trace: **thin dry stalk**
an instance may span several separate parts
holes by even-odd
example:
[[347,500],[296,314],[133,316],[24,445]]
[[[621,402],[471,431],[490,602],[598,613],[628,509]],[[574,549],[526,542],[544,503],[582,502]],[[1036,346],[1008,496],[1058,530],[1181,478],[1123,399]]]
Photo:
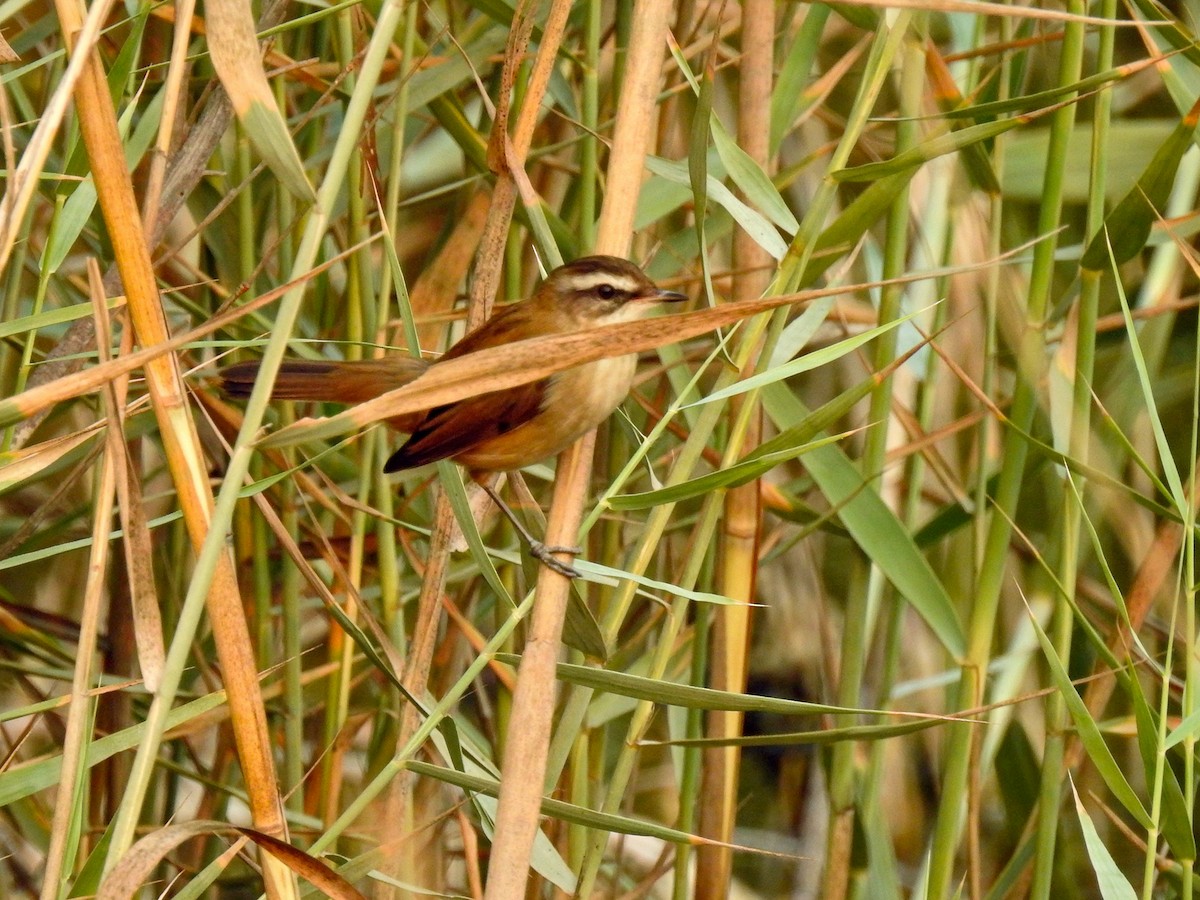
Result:
[[[760,482],[756,480],[728,491],[724,505],[718,590],[741,605],[718,607],[713,618],[710,687],[740,694],[746,689],[751,614],[749,605],[755,600],[760,532],[762,527]],[[732,834],[735,827],[740,749],[733,744],[704,751],[698,833],[713,843],[701,843],[697,850],[696,898],[723,897],[732,876]],[[768,173],[773,169],[769,158],[770,112],[773,82],[775,7],[773,0],[745,0],[742,13],[742,55],[739,66],[738,145]],[[746,231],[738,230],[733,238],[734,297],[760,296],[770,284],[773,259]],[[761,440],[762,414],[754,395],[734,398],[728,409],[731,427],[745,421],[742,454],[754,451]],[[709,738],[731,739],[741,734],[743,714],[733,711],[713,711],[707,717],[706,733]],[[750,374],[758,368],[757,352],[746,370]]]
[[468,328],[476,328],[489,317],[498,286],[505,245],[517,195],[516,170],[523,169],[532,136],[532,131],[548,82],[550,69],[557,55],[568,5],[558,1],[552,9],[544,42],[540,49],[525,104],[519,117],[516,139],[510,142],[508,132],[510,100],[518,69],[523,61],[535,21],[536,3],[524,2],[518,8],[510,34],[500,81],[500,90],[495,120],[488,144],[488,162],[497,177],[481,239],[476,276],[471,288],[471,304],[468,316]]
[[[71,824],[78,814],[76,807],[79,787],[83,782],[80,764],[85,755],[87,729],[92,717],[94,698],[89,697],[89,690],[94,680],[94,667],[110,548],[107,538],[111,525],[117,475],[116,464],[121,458],[121,430],[116,427],[119,407],[115,388],[106,393],[106,410],[110,421],[105,450],[100,456],[99,474],[96,480],[91,549],[80,622],[79,647],[71,688],[62,758],[62,778],[57,793],[41,897],[45,900],[59,897],[72,828]],[[99,271],[94,259],[88,259],[88,270],[97,316],[107,317]],[[107,337],[107,328],[99,332]]]
[[[495,833],[485,899],[498,900],[522,897],[527,883],[532,850],[537,831],[556,694],[555,670],[561,650],[561,636],[571,581],[545,566],[540,566],[537,588],[538,592],[518,674],[503,762]],[[547,534],[578,535],[585,493],[570,494],[586,488],[595,439],[594,431],[564,451],[558,458],[557,477],[547,525]]]
[[176,26],[173,34],[171,56],[167,75],[163,111],[142,206],[143,219],[153,221],[160,202],[169,154],[179,115],[184,73],[189,64],[187,49],[191,24],[195,9],[195,0],[181,0],[175,10]]
[[[500,98],[489,147],[489,159],[499,174],[481,239],[481,264],[477,266],[467,324],[469,329],[476,328],[490,316],[492,302],[498,285],[503,244],[509,227],[516,196],[514,169],[522,168],[532,139],[533,129],[557,54],[571,3],[559,1],[552,8],[518,125],[516,142],[510,142],[508,134],[509,98],[535,23],[536,3],[525,2],[520,8],[510,37],[501,79]],[[455,522],[449,498],[442,490],[436,500],[428,564],[423,578],[414,637],[404,675],[404,685],[412,696],[420,696],[426,689],[436,638]],[[405,827],[412,809],[413,779],[409,773],[403,773],[394,789],[387,818]],[[398,742],[406,745],[418,727],[418,711],[410,704],[405,705]],[[541,778],[535,788],[540,799]]]
[[[549,725],[554,706],[554,693],[544,688],[555,683],[554,669],[560,645],[561,622],[571,586],[569,580],[545,569],[538,580],[535,616],[555,633],[537,636],[547,644],[536,649],[530,643],[518,673],[518,684],[513,703],[513,726],[505,752],[495,838],[485,897],[489,900],[505,900],[523,896],[538,820],[526,810],[540,804],[548,751]],[[655,114],[668,26],[674,10],[670,4],[644,0],[635,4],[625,83],[618,108],[609,167],[609,192],[605,198],[597,234],[596,252],[624,256],[629,250],[638,195],[643,175],[643,164]],[[576,540],[591,473],[594,433],[560,454],[546,540],[549,545],[570,545]],[[520,785],[513,778],[518,772],[523,773]]]

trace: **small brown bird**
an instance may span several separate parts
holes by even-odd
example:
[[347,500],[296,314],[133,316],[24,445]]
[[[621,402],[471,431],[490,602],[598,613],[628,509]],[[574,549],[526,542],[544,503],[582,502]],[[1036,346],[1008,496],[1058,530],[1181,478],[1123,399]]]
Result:
[[[471,477],[489,493],[529,543],[534,556],[553,569],[571,578],[579,573],[550,554],[557,552],[579,552],[577,548],[546,547],[532,538],[488,484],[488,474],[520,468],[556,454],[603,421],[628,395],[636,368],[636,354],[589,362],[536,382],[483,394],[388,422],[411,437],[384,464],[388,473],[450,458],[466,467]],[[529,298],[500,311],[434,362],[400,356],[364,361],[284,361],[278,374],[272,397],[358,404],[413,381],[430,366],[477,351],[525,339],[584,330],[591,327],[643,318],[656,303],[685,301],[686,295],[659,288],[632,262],[609,256],[588,256],[553,270]],[[248,396],[258,374],[258,362],[237,364],[220,371],[224,391],[231,396]]]

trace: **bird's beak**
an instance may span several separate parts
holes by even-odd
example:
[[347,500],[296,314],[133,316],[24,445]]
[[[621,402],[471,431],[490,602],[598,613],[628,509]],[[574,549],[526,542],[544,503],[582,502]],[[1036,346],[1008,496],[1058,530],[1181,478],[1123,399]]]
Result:
[[658,302],[669,303],[680,302],[688,300],[688,295],[675,291],[659,289],[641,299],[647,302]]

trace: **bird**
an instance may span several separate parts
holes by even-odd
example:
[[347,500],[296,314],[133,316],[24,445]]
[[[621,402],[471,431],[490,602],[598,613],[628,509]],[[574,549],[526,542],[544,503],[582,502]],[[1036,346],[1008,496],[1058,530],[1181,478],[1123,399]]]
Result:
[[[533,538],[490,485],[491,474],[515,470],[555,455],[605,420],[629,394],[636,368],[635,353],[589,362],[527,384],[468,397],[463,400],[388,420],[390,426],[410,436],[386,461],[384,471],[389,473],[415,468],[446,458],[462,465],[508,517],[540,563],[567,577],[578,577],[578,571],[553,555],[557,553],[578,554],[580,548],[547,546]],[[581,258],[552,270],[528,298],[502,309],[432,362],[403,354],[361,361],[284,360],[272,389],[272,398],[359,404],[413,381],[429,368],[474,352],[530,338],[581,331],[592,327],[644,318],[660,303],[685,302],[687,295],[658,287],[636,264],[614,256],[597,255]],[[258,361],[227,366],[218,373],[224,392],[231,397],[248,397],[258,376]]]

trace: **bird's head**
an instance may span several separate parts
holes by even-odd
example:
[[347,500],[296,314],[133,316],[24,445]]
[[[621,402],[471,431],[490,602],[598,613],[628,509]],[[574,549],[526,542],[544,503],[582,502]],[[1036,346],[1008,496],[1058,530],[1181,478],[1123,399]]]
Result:
[[685,294],[660,288],[636,265],[626,260],[610,256],[588,256],[554,269],[539,287],[534,296],[536,304],[554,309],[559,315],[569,315],[580,327],[634,320],[642,317],[657,303],[682,301],[688,299]]

